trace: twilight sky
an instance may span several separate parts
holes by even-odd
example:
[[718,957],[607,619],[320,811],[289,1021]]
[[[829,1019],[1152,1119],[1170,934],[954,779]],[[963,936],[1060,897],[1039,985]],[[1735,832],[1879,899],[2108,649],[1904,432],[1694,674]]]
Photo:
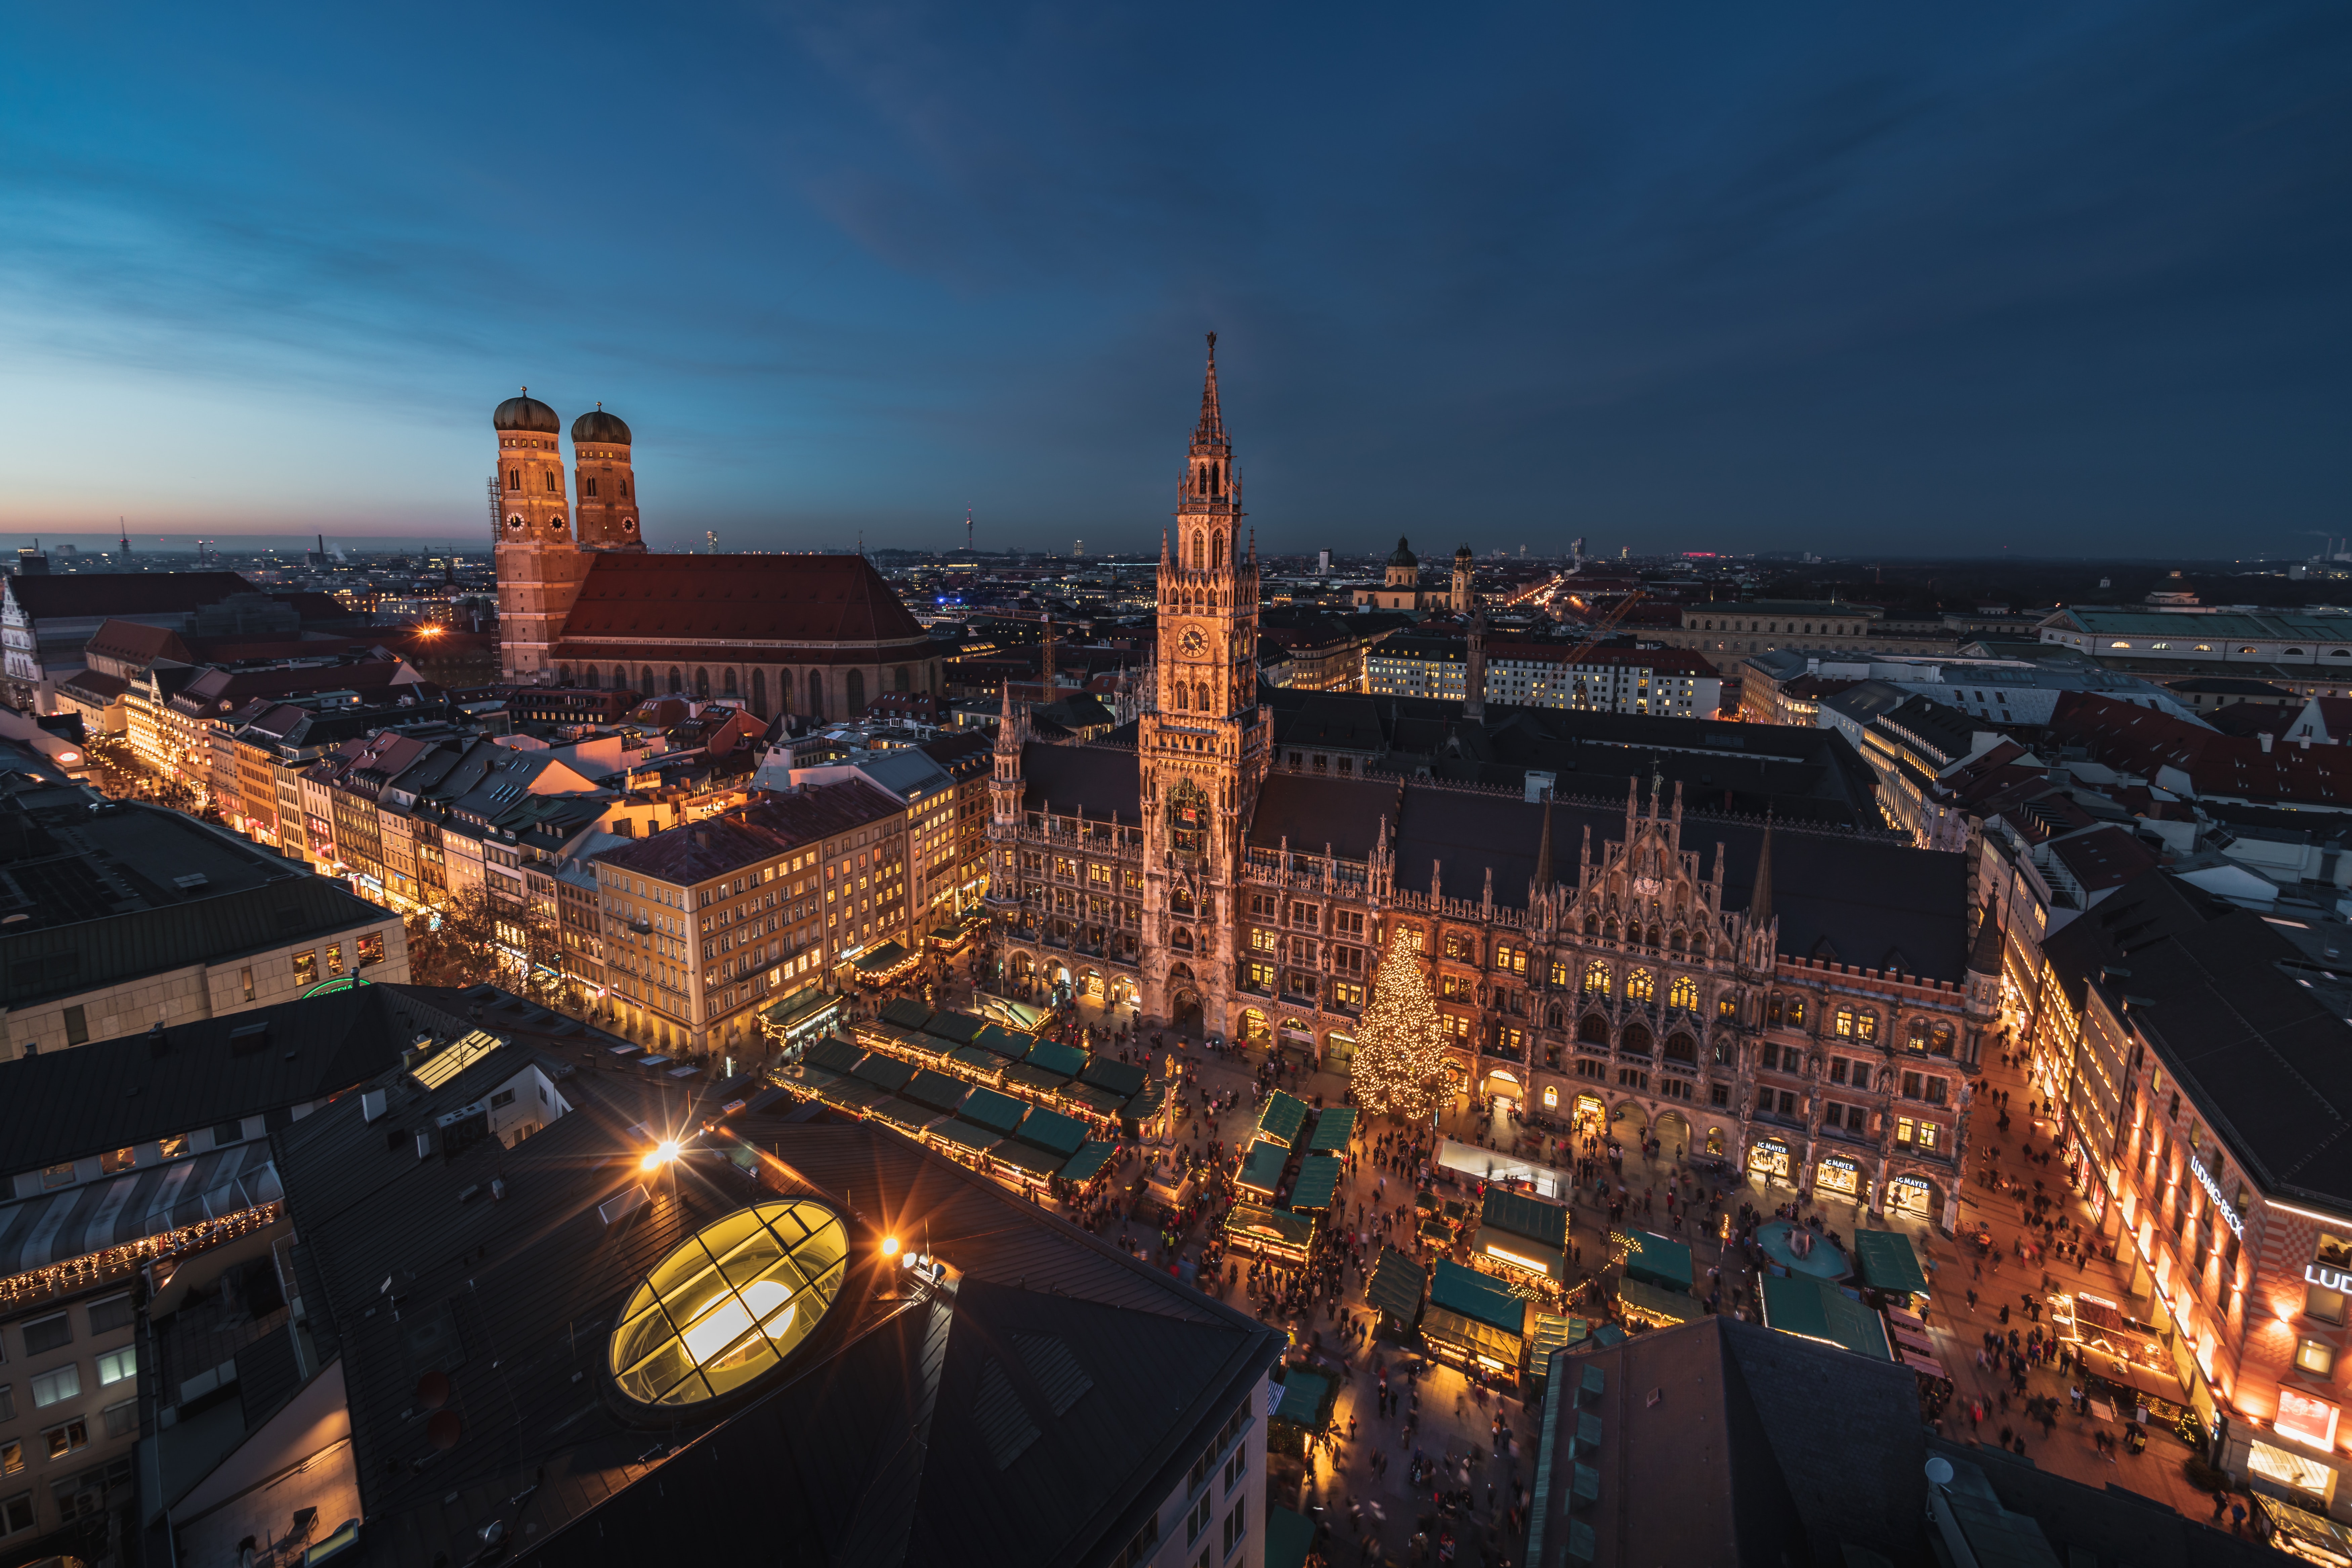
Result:
[[1270,549],[1369,550],[1406,531],[1429,547],[1819,550],[1882,553],[2304,553],[2352,521],[2352,10],[2339,3],[1547,5],[1523,7],[914,3],[542,6],[7,7],[0,37],[0,530],[277,533],[486,538],[490,408],[523,382],[569,419],[601,399],[632,423],[651,542],[746,548],[960,544],[969,505],[982,544],[1136,549],[1158,538],[1197,403],[1202,331],[1213,327],[1249,506]]

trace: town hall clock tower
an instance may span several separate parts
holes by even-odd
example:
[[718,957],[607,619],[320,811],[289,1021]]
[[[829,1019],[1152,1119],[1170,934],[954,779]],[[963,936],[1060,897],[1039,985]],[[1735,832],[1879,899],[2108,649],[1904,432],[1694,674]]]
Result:
[[1231,1033],[1230,1003],[1244,956],[1237,949],[1245,834],[1270,758],[1271,722],[1257,695],[1259,574],[1254,542],[1244,545],[1239,481],[1221,413],[1212,332],[1201,413],[1181,480],[1172,537],[1164,538],[1157,580],[1158,634],[1153,690],[1138,727],[1148,922],[1142,950],[1142,1015],[1177,1019],[1199,1007],[1204,1029]]

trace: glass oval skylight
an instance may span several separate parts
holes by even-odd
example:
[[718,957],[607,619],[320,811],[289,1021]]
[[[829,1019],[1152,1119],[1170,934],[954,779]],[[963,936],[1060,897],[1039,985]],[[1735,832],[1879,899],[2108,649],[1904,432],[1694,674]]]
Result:
[[726,1395],[779,1365],[812,1330],[839,1291],[845,1269],[846,1236],[838,1216],[824,1204],[794,1198],[740,1210],[709,1225],[663,1260],[632,1295],[610,1343],[611,1368],[622,1394],[639,1404],[677,1409]]

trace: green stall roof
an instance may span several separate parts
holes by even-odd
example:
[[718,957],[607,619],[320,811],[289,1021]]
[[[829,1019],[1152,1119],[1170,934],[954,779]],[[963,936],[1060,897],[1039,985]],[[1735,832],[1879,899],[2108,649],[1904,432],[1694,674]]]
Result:
[[1260,1144],[1254,1146],[1244,1160],[1235,1184],[1241,1187],[1271,1194],[1277,1185],[1287,1160],[1287,1150],[1277,1145]]
[[931,1069],[924,1069],[914,1075],[900,1092],[904,1097],[945,1112],[954,1113],[971,1087],[962,1081]]
[[1417,1320],[1427,1277],[1425,1271],[1404,1254],[1392,1248],[1384,1247],[1366,1291],[1367,1303],[1408,1325]]
[[1015,1131],[1014,1136],[1024,1143],[1054,1153],[1063,1161],[1076,1154],[1087,1141],[1084,1126],[1069,1116],[1041,1107],[1033,1107]]
[[1328,1208],[1335,1198],[1339,1179],[1341,1161],[1329,1155],[1310,1155],[1302,1161],[1300,1173],[1292,1192],[1288,1207],[1297,1211],[1318,1211]]
[[1236,1203],[1231,1207],[1223,1228],[1229,1232],[1273,1241],[1304,1252],[1311,1243],[1315,1227],[1311,1218],[1248,1203]]
[[922,1030],[930,1015],[930,1010],[919,1002],[908,998],[898,998],[886,1004],[877,1015],[880,1021],[917,1031]]
[[988,1088],[974,1087],[957,1113],[961,1119],[986,1128],[1000,1134],[1011,1134],[1028,1108],[1024,1103]]
[[1265,1568],[1303,1568],[1314,1542],[1317,1527],[1312,1520],[1290,1509],[1274,1505],[1266,1510]]
[[866,1115],[919,1136],[926,1128],[949,1119],[944,1113],[903,1098],[892,1097],[867,1109]]
[[866,974],[878,974],[889,970],[906,959],[908,951],[904,945],[892,940],[861,956],[855,962],[856,967]]
[[1694,1281],[1692,1249],[1687,1245],[1652,1232],[1638,1230],[1612,1231],[1612,1239],[1622,1240],[1626,1248],[1625,1276],[1672,1290],[1688,1291]]
[[1805,1275],[1768,1276],[1761,1281],[1760,1291],[1766,1326],[1783,1332],[1834,1343],[1869,1358],[1883,1361],[1895,1360],[1881,1317],[1832,1285]]
[[1701,1315],[1700,1304],[1685,1292],[1664,1289],[1629,1276],[1618,1282],[1619,1298],[1628,1308],[1634,1309],[1677,1322],[1690,1322]]
[[1152,1083],[1148,1085],[1126,1103],[1121,1113],[1124,1117],[1140,1120],[1158,1114],[1165,1102],[1167,1091],[1164,1084]]
[[1511,1294],[1507,1285],[1493,1277],[1445,1259],[1435,1260],[1430,1293],[1430,1303],[1515,1336],[1524,1335],[1528,1302]]
[[999,1056],[1013,1060],[1020,1060],[1027,1056],[1037,1042],[1035,1037],[1010,1030],[994,1024],[985,1024],[976,1030],[969,1042]]
[[1538,1243],[1556,1253],[1566,1248],[1570,1213],[1566,1206],[1504,1188],[1489,1187],[1484,1197],[1481,1218],[1484,1225]]
[[1308,1113],[1308,1108],[1303,1102],[1277,1090],[1269,1097],[1261,1110],[1257,1124],[1258,1137],[1289,1147],[1296,1144]]
[[1065,1161],[1063,1155],[1029,1145],[1014,1140],[1006,1140],[997,1145],[991,1152],[991,1158],[1039,1176],[1056,1174]]
[[853,1078],[839,1078],[817,1090],[818,1097],[827,1104],[846,1111],[860,1113],[896,1097],[881,1086]]
[[1357,1117],[1355,1108],[1332,1106],[1318,1113],[1315,1130],[1307,1145],[1309,1151],[1343,1154],[1348,1148]]
[[1061,1168],[1060,1175],[1064,1180],[1081,1184],[1093,1178],[1110,1158],[1117,1146],[1110,1142],[1089,1141]]
[[1064,1086],[1058,1092],[1065,1098],[1104,1118],[1116,1118],[1126,1105],[1128,1097],[1116,1094],[1094,1085],[1082,1082]]
[[1905,1235],[1895,1232],[1858,1230],[1852,1234],[1853,1250],[1863,1283],[1877,1290],[1897,1292],[1924,1293],[1929,1287],[1912,1244]]
[[1083,1082],[1117,1096],[1123,1102],[1131,1098],[1144,1087],[1148,1075],[1143,1066],[1097,1055],[1089,1060],[1078,1076]]
[[881,1055],[869,1055],[851,1071],[853,1076],[895,1092],[903,1089],[915,1074],[916,1069],[910,1064],[894,1058]]
[[1024,1060],[1025,1065],[1056,1074],[1065,1079],[1076,1078],[1086,1065],[1087,1054],[1076,1047],[1058,1041],[1041,1040],[1032,1045]]
[[951,1119],[935,1124],[929,1129],[929,1136],[967,1150],[984,1153],[994,1148],[1002,1140],[996,1135],[971,1124]]
[[843,1074],[850,1073],[865,1054],[859,1048],[840,1037],[828,1035],[808,1046],[803,1052],[803,1059],[807,1063]]
[[1281,1400],[1274,1413],[1274,1419],[1289,1422],[1312,1429],[1320,1429],[1323,1425],[1323,1408],[1331,1393],[1331,1385],[1327,1377],[1298,1368],[1293,1368],[1287,1372]]
[[982,1019],[961,1013],[943,1011],[931,1015],[923,1025],[924,1032],[959,1046],[971,1045],[985,1026]]
[[970,1071],[991,1077],[1000,1077],[1006,1063],[1004,1059],[976,1046],[964,1045],[956,1047],[947,1052],[947,1060]]

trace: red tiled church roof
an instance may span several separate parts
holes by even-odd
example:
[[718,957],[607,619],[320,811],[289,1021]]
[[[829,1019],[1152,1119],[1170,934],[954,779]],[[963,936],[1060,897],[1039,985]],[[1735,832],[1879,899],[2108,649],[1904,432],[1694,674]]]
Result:
[[567,653],[587,655],[586,643],[693,642],[706,644],[929,643],[927,633],[865,558],[854,555],[686,555],[601,553],[590,568],[563,630]]

